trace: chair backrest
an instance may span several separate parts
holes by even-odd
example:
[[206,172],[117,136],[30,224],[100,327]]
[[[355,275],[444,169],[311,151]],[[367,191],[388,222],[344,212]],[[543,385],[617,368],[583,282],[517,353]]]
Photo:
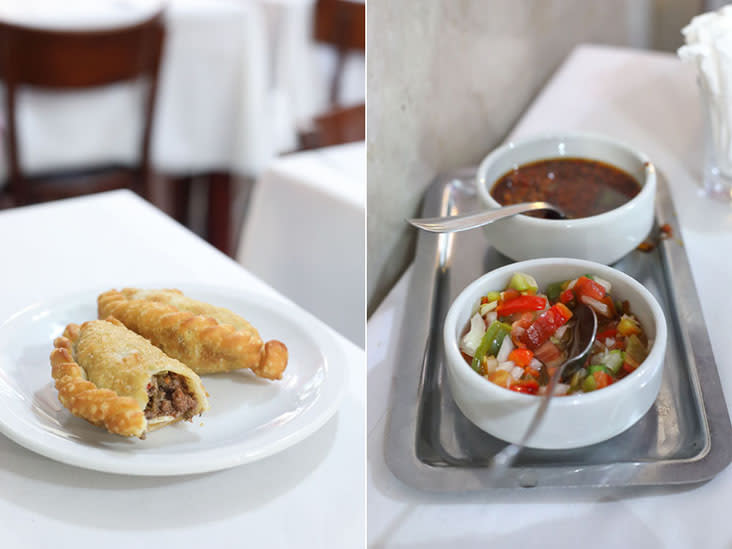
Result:
[[19,161],[16,112],[15,108],[17,88],[24,85],[62,90],[96,87],[146,77],[150,82],[145,104],[143,132],[140,154],[140,169],[146,174],[149,170],[149,153],[152,124],[164,36],[163,15],[159,13],[142,23],[122,28],[98,31],[57,31],[28,28],[0,22],[0,76],[6,87],[5,105],[7,118],[9,169],[11,191],[20,196],[25,193]]
[[349,51],[365,51],[365,4],[346,0],[318,0],[315,8],[314,39],[318,42],[327,44],[335,48],[337,52],[337,65],[331,82],[330,93],[330,102],[336,105],[346,56]]

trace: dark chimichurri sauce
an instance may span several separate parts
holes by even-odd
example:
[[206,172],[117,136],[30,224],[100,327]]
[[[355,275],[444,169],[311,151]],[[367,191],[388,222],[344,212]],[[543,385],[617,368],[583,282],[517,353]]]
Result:
[[[598,161],[579,158],[559,158],[543,160],[522,165],[502,176],[492,187],[491,194],[495,200],[504,205],[537,201],[547,201],[563,209],[568,218],[583,218],[607,212],[627,202],[641,191],[641,187],[635,178],[618,168]],[[534,217],[544,217],[546,212],[531,212]]]

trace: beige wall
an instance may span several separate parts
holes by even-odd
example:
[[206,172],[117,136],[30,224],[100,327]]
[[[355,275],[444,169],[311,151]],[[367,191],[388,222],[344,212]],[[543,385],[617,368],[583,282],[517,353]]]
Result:
[[[368,202],[368,306],[370,314],[412,259],[415,233],[407,228],[403,218],[418,214],[421,197],[430,180],[438,173],[475,163],[502,140],[538,91],[575,45],[584,42],[653,47],[661,11],[669,21],[687,21],[699,3],[671,0],[368,0],[367,29],[367,132]],[[664,30],[663,39],[668,42],[670,34]],[[665,6],[673,4],[670,16]]]

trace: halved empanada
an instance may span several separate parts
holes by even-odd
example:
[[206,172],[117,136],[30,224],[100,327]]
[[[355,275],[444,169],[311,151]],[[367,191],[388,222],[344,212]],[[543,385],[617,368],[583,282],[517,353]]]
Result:
[[188,367],[167,355],[142,337],[128,329],[115,319],[89,321],[81,325],[69,324],[62,335],[54,341],[55,348],[51,354],[52,373],[61,403],[75,415],[118,435],[144,437],[145,433],[183,419],[187,420],[208,409],[206,393],[199,377]]
[[144,290],[128,288],[121,291],[111,290],[98,296],[98,312],[100,318],[114,316],[132,330],[146,338],[169,355],[183,362],[199,374],[205,374],[249,368],[258,376],[270,379],[280,379],[287,365],[288,353],[285,344],[275,340],[264,342],[255,328],[240,316],[228,310],[186,297],[178,290]]

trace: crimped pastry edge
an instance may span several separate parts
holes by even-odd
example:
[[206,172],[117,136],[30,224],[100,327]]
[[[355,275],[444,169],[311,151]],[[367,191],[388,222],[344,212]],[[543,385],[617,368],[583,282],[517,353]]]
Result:
[[[148,421],[135,398],[120,395],[109,389],[100,388],[95,384],[87,379],[86,371],[73,357],[73,349],[79,338],[81,328],[78,324],[70,323],[65,329],[62,335],[54,340],[54,348],[50,356],[53,377],[59,400],[72,414],[117,435],[144,438],[147,433],[181,420],[183,417],[162,416],[152,423]],[[112,317],[103,320],[126,328],[120,321]],[[209,409],[205,401],[201,411]]]
[[[253,326],[251,332],[239,330],[228,324],[221,323],[212,317],[181,310],[176,306],[158,301],[142,299],[131,299],[127,296],[140,290],[133,288],[124,288],[120,291],[113,289],[98,295],[98,317],[114,316],[130,329],[144,336],[171,356],[185,363],[198,374],[202,375],[239,369],[251,369],[254,374],[260,377],[273,380],[281,379],[288,362],[288,351],[284,343],[276,340],[264,342]],[[199,344],[210,348],[227,357],[227,367],[210,367],[200,364],[194,364],[167,348],[148,333],[142,333],[139,326],[132,325],[128,313],[130,306],[144,306],[148,307],[145,313],[148,321],[152,321],[161,326],[165,323],[175,323],[179,328],[195,334]],[[167,289],[159,291],[168,291],[184,296],[182,291],[175,289]],[[256,361],[248,360],[247,355],[256,354]],[[252,353],[253,344],[258,348]]]

